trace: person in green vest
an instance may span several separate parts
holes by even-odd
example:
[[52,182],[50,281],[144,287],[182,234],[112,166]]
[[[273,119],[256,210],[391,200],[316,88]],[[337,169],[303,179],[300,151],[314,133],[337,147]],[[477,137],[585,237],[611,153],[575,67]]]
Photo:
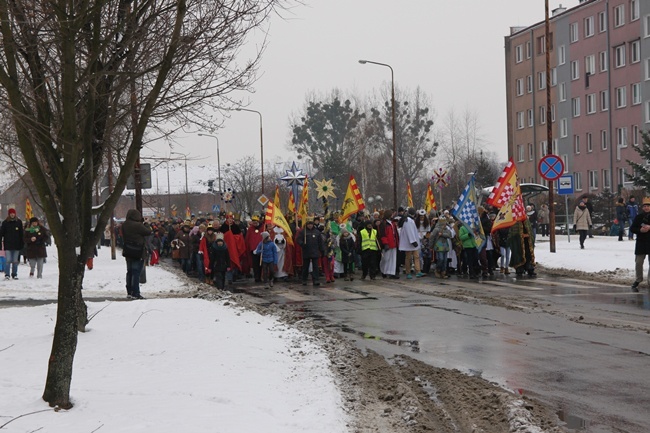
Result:
[[373,224],[372,220],[367,220],[364,225],[364,227],[359,230],[359,235],[358,240],[359,244],[358,248],[360,252],[362,264],[362,275],[361,280],[365,280],[369,274],[371,280],[374,280],[378,271],[378,261],[377,259],[380,249],[377,230],[373,228]]

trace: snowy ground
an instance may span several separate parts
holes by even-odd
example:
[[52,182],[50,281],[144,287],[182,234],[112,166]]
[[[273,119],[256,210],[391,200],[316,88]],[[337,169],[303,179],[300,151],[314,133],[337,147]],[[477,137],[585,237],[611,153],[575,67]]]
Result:
[[[28,278],[28,266],[20,265],[18,281],[0,281],[0,300],[24,300],[53,301],[45,305],[5,308],[0,309],[0,388],[0,429],[9,432],[140,432],[144,431],[167,432],[325,432],[378,431],[370,427],[353,429],[346,400],[354,391],[346,389],[359,380],[366,390],[376,387],[376,396],[397,395],[407,414],[417,399],[403,388],[413,376],[424,377],[433,370],[409,360],[391,369],[384,360],[370,356],[362,360],[355,354],[330,341],[323,346],[323,340],[302,332],[280,320],[251,311],[231,298],[217,296],[215,303],[186,297],[197,289],[192,283],[160,268],[147,268],[148,282],[141,288],[146,301],[123,301],[125,264],[118,252],[117,260],[110,260],[110,249],[100,248],[93,271],[87,271],[84,286],[84,297],[116,297],[121,301],[89,303],[89,314],[93,315],[88,332],[80,335],[72,384],[73,410],[54,412],[41,400],[56,311],[57,262],[55,249],[50,248],[43,280]],[[580,249],[577,237],[557,236],[555,253],[550,253],[547,237],[537,242],[536,259],[546,268],[562,269],[626,283],[633,280],[634,242],[610,237],[587,239],[584,250]],[[457,391],[461,385],[480,402],[488,395],[495,395],[495,388],[454,371],[436,371],[435,381],[449,384],[449,395],[467,395]],[[518,400],[497,390],[500,401],[495,407],[512,408]],[[335,367],[350,376],[342,384],[331,371],[333,352],[338,353]],[[353,404],[373,410],[369,397],[360,396]],[[555,431],[549,426],[540,430],[532,423],[526,431]],[[366,364],[366,376],[354,370],[360,364]],[[394,424],[386,423],[383,431],[398,431]],[[379,426],[387,413],[372,420]],[[393,375],[398,369],[404,378],[397,381]]]

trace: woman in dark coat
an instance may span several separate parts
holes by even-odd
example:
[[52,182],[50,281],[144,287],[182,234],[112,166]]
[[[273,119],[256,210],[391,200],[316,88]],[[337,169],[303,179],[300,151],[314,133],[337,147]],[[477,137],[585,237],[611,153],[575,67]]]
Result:
[[42,278],[43,265],[46,257],[47,257],[46,246],[48,238],[48,234],[45,228],[39,224],[38,218],[32,217],[29,222],[29,227],[24,231],[25,253],[25,257],[29,260],[30,268],[30,278],[34,276],[35,270],[36,270],[38,280]]

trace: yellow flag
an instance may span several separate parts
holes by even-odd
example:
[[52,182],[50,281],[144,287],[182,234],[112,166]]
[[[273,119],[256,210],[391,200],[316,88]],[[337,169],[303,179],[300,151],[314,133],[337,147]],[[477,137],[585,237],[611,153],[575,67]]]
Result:
[[296,211],[296,207],[295,198],[292,190],[289,191],[288,208],[288,212],[292,218],[295,218]]
[[273,202],[275,208],[281,208],[280,203],[280,196],[279,185],[276,184],[274,201]]
[[304,180],[303,188],[298,213],[302,219],[302,225],[304,226],[306,222],[308,213],[308,205],[309,195],[308,180],[307,175]]
[[414,207],[413,203],[413,199],[411,185],[409,181],[407,181],[407,206],[410,207]]
[[433,193],[432,188],[430,183],[428,183],[428,185],[425,202],[425,210],[428,214],[431,210],[437,210],[437,205],[435,201],[435,197]]
[[355,180],[351,174],[350,178],[349,183],[344,200],[342,209],[341,214],[341,222],[345,222],[350,216],[364,209],[365,209],[365,204]]
[[25,210],[25,215],[26,221],[28,221],[34,216],[33,213],[32,207],[29,199],[27,197],[26,201]]
[[285,238],[289,244],[293,245],[292,232],[290,227],[287,221],[279,208],[274,206],[273,202],[268,202],[265,217],[265,221],[267,224],[271,223],[283,229]]

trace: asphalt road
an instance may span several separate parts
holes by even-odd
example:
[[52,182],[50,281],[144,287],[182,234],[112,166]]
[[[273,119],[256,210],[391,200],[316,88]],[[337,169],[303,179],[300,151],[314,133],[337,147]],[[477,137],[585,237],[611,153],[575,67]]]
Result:
[[340,281],[316,287],[289,283],[277,283],[273,289],[244,285],[236,287],[258,304],[279,304],[319,321],[324,326],[347,336],[363,348],[369,348],[389,358],[396,354],[406,354],[436,367],[453,368],[482,377],[514,391],[539,399],[553,409],[574,431],[648,433],[650,423],[650,302],[648,290],[633,294],[627,286],[557,278],[541,274],[538,278],[519,280],[501,275],[491,280],[475,281],[453,277],[443,281],[429,277],[413,280]]

